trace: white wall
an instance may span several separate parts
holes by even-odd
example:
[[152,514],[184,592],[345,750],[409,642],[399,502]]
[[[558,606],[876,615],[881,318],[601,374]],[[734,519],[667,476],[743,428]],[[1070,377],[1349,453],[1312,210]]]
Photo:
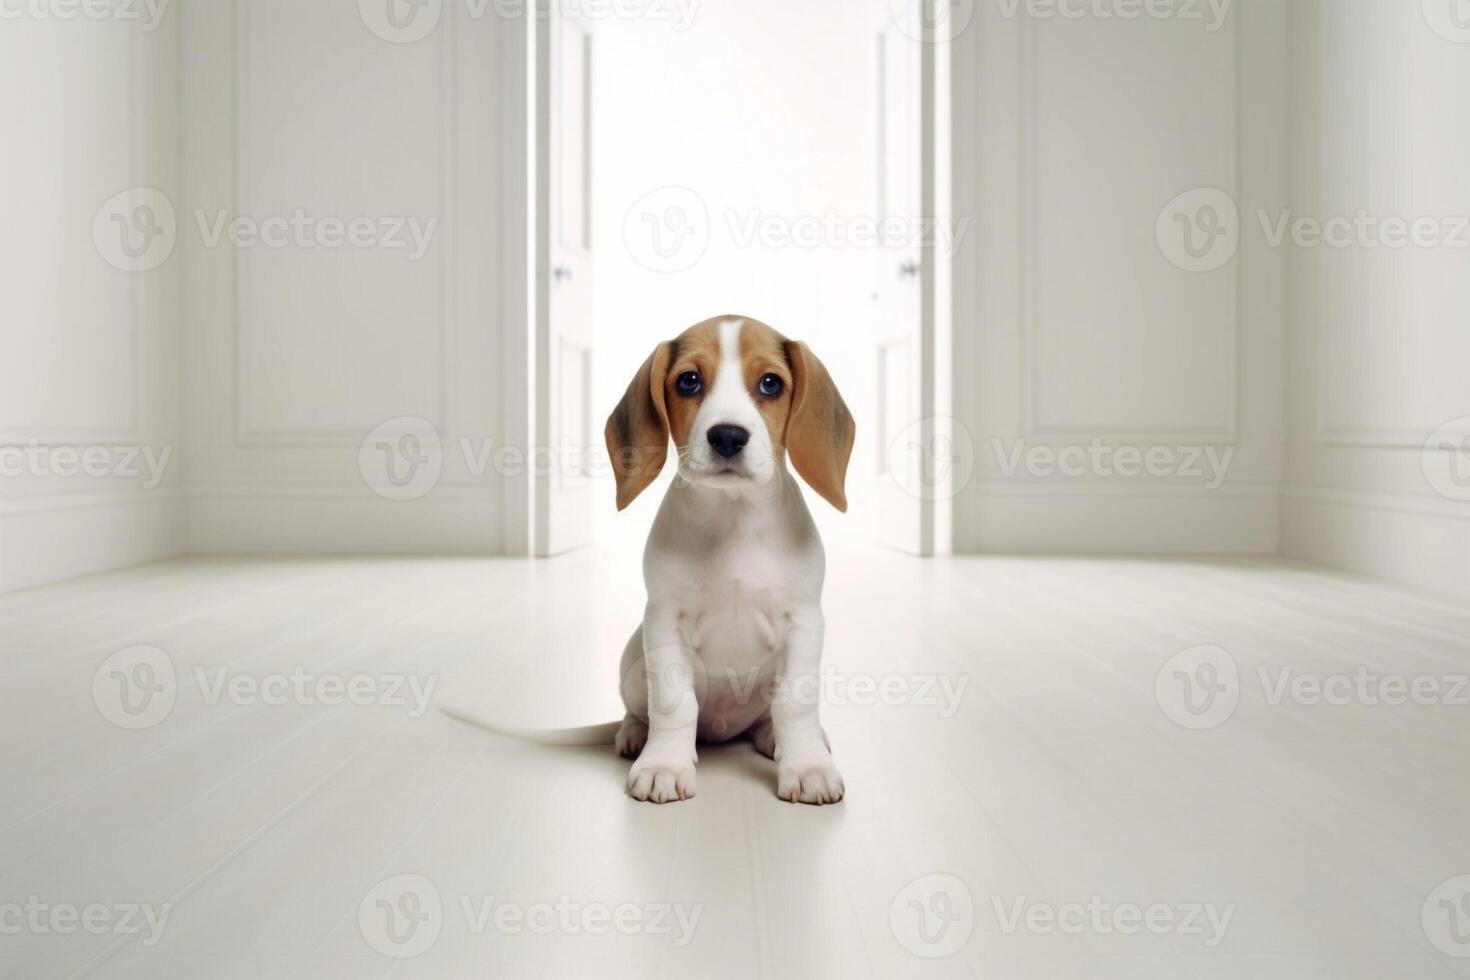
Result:
[[[187,551],[496,553],[506,545],[506,478],[472,470],[460,448],[511,443],[505,299],[518,260],[501,237],[525,208],[501,150],[524,79],[514,51],[525,23],[473,18],[453,3],[421,40],[396,44],[369,31],[354,0],[171,3],[162,22],[21,17],[0,33],[1,203],[6,289],[0,293],[0,465],[21,470],[0,477],[0,591]],[[1468,248],[1306,247],[1272,243],[1260,217],[1452,218],[1470,213],[1465,168],[1470,41],[1399,0],[1238,0],[1218,31],[1182,21],[1037,20],[983,3],[955,45],[956,210],[974,219],[956,267],[955,412],[973,439],[975,471],[954,506],[958,550],[1286,553],[1450,593],[1470,592],[1470,459],[1447,448],[1470,434]],[[705,0],[682,35],[660,20],[608,20],[598,26],[595,220],[600,320],[594,399],[609,409],[653,343],[714,312],[746,311],[814,344],[858,406],[872,402],[872,254],[859,247],[740,246],[739,221],[872,214],[871,24],[835,0],[800,5]],[[199,222],[291,216],[437,221],[422,257],[384,250],[210,245]],[[1007,448],[1164,447],[1234,452],[1226,479],[1004,474],[992,440]],[[409,502],[375,495],[358,464],[363,437],[394,416],[417,416],[446,436],[445,469],[429,493]],[[623,229],[646,192],[688,186],[709,215],[709,245],[700,260],[673,274],[654,271]],[[1240,241],[1220,268],[1190,273],[1172,262],[1156,226],[1174,194],[1209,185],[1239,208]],[[175,231],[135,258],[118,247],[141,202]],[[853,500],[860,515],[867,444],[860,441]],[[104,475],[67,474],[100,458]],[[151,187],[160,199],[117,194]]]
[[[594,68],[594,237],[597,265],[597,348],[593,393],[598,429],[654,346],[696,322],[725,312],[752,315],[811,345],[831,371],[856,412],[871,404],[875,379],[872,296],[876,257],[872,249],[848,244],[841,233],[823,234],[817,248],[742,235],[752,219],[788,229],[806,217],[860,217],[874,214],[873,55],[876,33],[850,0],[702,0],[686,30],[660,18],[608,19],[596,24]],[[661,220],[669,206],[686,207],[695,224],[708,230],[706,250],[672,255],[666,273],[650,257],[646,211]],[[630,515],[616,516],[611,488],[598,496],[602,529],[646,525],[662,495],[661,485],[647,492]],[[868,513],[865,477],[871,469],[872,448],[862,437],[852,467],[848,531]],[[820,520],[833,516],[812,496]],[[644,197],[665,188],[682,188],[651,200]],[[860,430],[872,432],[868,417],[859,414]]]
[[[1470,105],[1470,32],[1455,32],[1437,33],[1420,4],[1386,0],[1305,0],[1295,11],[1294,201],[1299,214],[1322,221],[1365,213],[1376,221],[1432,219],[1457,247],[1371,247],[1372,237],[1350,236],[1348,248],[1293,246],[1293,331],[1291,340],[1290,467],[1282,549],[1289,555],[1388,577],[1442,593],[1470,594],[1470,453],[1442,449],[1470,438],[1470,234],[1449,218],[1470,215]],[[1442,429],[1446,437],[1425,448],[1431,434]]]
[[[1274,553],[1282,472],[1283,384],[1287,258],[1249,235],[1203,270],[1189,269],[1167,207],[1181,194],[1208,188],[1244,213],[1283,206],[1288,192],[1286,6],[1276,0],[1239,0],[1223,21],[1211,22],[1207,5],[1173,5],[1208,19],[1061,17],[1055,5],[980,4],[955,42],[956,212],[975,218],[956,265],[954,389],[957,420],[973,441],[975,473],[954,502],[956,550],[989,552]],[[1153,475],[1140,464],[1158,449]],[[1069,472],[1063,472],[1050,454],[1064,454]],[[1195,215],[1202,197],[1183,210]]]
[[[371,31],[355,0],[240,0],[236,3],[188,3],[185,14],[185,207],[181,246],[188,271],[184,296],[190,548],[196,552],[496,553],[502,549],[504,480],[484,464],[483,447],[505,445],[501,342],[502,250],[502,100],[524,96],[524,78],[501,78],[502,46],[524,37],[524,19],[499,20],[489,6],[447,3],[421,38]],[[372,491],[359,468],[359,448],[378,425],[405,416],[404,429],[442,438],[443,472],[426,493],[411,500],[388,499]],[[394,226],[420,229],[410,247],[323,247],[342,238],[292,234],[285,248],[210,240],[207,232],[222,214],[258,223],[299,213],[312,220],[366,221],[364,242],[411,241]],[[394,430],[384,442],[394,452],[401,433]]]
[[122,231],[110,218],[131,219],[141,197],[114,198],[132,188],[154,188],[171,195],[177,186],[176,54],[178,17],[153,24],[136,20],[36,17],[31,6],[10,5],[20,16],[6,19],[0,32],[0,119],[4,120],[0,161],[0,268],[4,269],[0,304],[0,591],[141,562],[178,552],[183,547],[178,382],[177,255],[169,255],[165,238],[131,237],[139,252],[135,262],[121,250]]

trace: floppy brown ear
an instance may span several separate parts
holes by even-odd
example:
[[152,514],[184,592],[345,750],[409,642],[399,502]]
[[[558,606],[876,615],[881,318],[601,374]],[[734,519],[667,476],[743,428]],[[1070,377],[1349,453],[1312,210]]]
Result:
[[855,422],[826,368],[804,344],[788,340],[784,345],[793,375],[793,393],[785,440],[791,463],[809,486],[842,512],[846,512],[845,477],[855,440]]
[[658,346],[638,371],[622,399],[610,416],[605,427],[605,439],[616,481],[617,510],[623,510],[656,479],[666,462],[670,433],[665,401],[665,381],[672,349],[667,342]]

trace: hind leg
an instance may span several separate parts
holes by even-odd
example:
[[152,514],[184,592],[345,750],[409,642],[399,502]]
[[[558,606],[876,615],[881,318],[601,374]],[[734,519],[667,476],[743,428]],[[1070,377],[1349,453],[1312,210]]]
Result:
[[619,755],[629,759],[636,759],[646,743],[648,734],[648,723],[630,712],[626,714],[615,740],[615,748]]
[[647,689],[641,668],[643,653],[642,629],[641,624],[633,633],[627,643],[621,660],[620,671],[621,682],[620,691],[625,707],[626,714],[615,740],[616,752],[625,758],[636,759],[646,743],[648,734]]
[[[774,761],[777,757],[776,750],[775,727],[772,717],[768,714],[751,727],[750,734],[751,740],[757,752]],[[822,734],[823,741],[830,751],[830,740],[823,729]]]
[[774,723],[768,713],[750,729],[751,740],[757,752],[772,760],[776,760],[776,747]]

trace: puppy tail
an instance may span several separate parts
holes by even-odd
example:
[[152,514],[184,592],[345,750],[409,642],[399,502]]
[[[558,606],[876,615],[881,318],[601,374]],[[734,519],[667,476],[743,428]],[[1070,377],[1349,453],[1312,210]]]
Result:
[[439,703],[438,708],[447,716],[503,736],[533,743],[557,746],[588,747],[613,745],[621,722],[557,729],[538,729],[509,725],[490,718],[472,709],[453,704]]

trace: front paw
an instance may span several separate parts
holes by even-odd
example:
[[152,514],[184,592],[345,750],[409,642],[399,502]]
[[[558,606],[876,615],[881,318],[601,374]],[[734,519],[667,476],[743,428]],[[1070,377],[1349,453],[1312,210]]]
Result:
[[649,759],[646,752],[631,767],[627,783],[627,792],[634,800],[653,802],[658,804],[689,799],[695,795],[695,769],[694,760]]
[[781,761],[778,766],[778,797],[789,802],[817,805],[837,803],[843,798],[845,790],[843,778],[828,755],[824,758],[794,758]]

